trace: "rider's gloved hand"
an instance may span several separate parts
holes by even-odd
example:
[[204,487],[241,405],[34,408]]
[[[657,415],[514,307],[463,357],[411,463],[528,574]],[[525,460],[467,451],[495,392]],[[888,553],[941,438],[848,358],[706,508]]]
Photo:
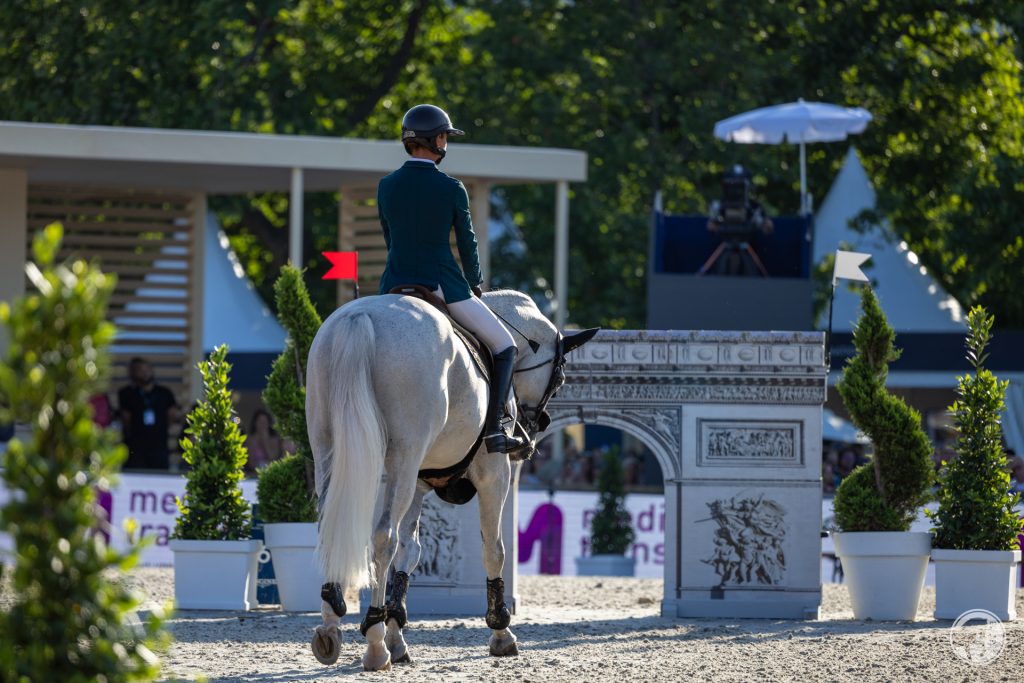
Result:
[[475,285],[471,287],[472,292],[476,297],[481,298],[482,296],[482,291],[479,285]]

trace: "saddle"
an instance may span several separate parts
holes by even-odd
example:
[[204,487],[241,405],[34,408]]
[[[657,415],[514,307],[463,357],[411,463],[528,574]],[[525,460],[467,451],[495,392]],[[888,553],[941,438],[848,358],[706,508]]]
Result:
[[[445,468],[427,469],[418,471],[418,478],[432,487],[439,498],[453,504],[461,505],[470,501],[478,493],[475,487],[465,475],[483,440],[484,430],[482,429],[467,455],[456,464]],[[486,384],[491,384],[492,359],[489,348],[467,329],[457,323],[451,315],[444,301],[425,286],[412,284],[398,286],[391,289],[388,293],[418,298],[432,305],[448,318],[457,337],[462,340],[475,364],[480,371]]]

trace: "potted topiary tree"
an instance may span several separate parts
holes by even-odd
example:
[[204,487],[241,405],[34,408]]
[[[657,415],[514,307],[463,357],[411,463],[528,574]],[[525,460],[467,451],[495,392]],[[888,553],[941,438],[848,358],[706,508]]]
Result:
[[967,357],[975,372],[958,377],[958,398],[950,408],[958,434],[955,460],[944,464],[939,477],[938,508],[931,516],[935,524],[932,557],[935,563],[936,593],[935,618],[954,619],[970,609],[985,609],[1003,620],[1015,620],[1016,569],[1021,559],[1018,537],[1022,523],[1014,509],[1020,500],[1020,494],[1012,493],[1002,443],[1001,415],[1008,382],[1000,382],[984,365],[994,319],[979,305],[968,314]]
[[291,454],[283,458],[272,462],[258,472],[257,497],[264,522],[265,543],[270,550],[282,608],[287,611],[315,611],[321,609],[320,587],[324,581],[315,561],[315,550],[317,539],[317,515],[316,500],[307,487],[305,479],[306,466],[304,458],[298,454]]
[[226,361],[227,345],[220,345],[211,353],[208,361],[199,364],[204,384],[204,397],[189,415],[186,433],[190,437],[182,440],[183,458],[191,467],[186,473],[186,494],[178,502],[179,514],[170,547],[174,553],[175,595],[179,607],[183,609],[218,609],[247,610],[256,605],[256,580],[261,542],[250,539],[250,516],[248,503],[243,499],[239,488],[247,455],[234,412],[228,382],[230,366]]
[[315,561],[317,511],[313,487],[312,456],[307,433],[305,411],[305,369],[310,346],[321,324],[321,320],[312,303],[299,269],[287,264],[283,269],[274,287],[279,319],[289,334],[286,346],[275,362],[262,398],[277,418],[280,431],[296,445],[297,452],[262,469],[258,474],[257,496],[264,525],[264,541],[271,553],[282,609],[289,611],[315,611],[320,609],[320,587],[324,581]]
[[598,474],[597,487],[599,494],[598,509],[591,522],[589,555],[576,558],[577,573],[581,575],[633,576],[635,571],[635,557],[626,557],[625,553],[634,541],[635,536],[630,517],[624,506],[625,491],[624,486],[624,472],[617,447],[611,447],[602,455],[602,466]]
[[927,502],[934,477],[931,460],[932,446],[923,430],[919,414],[885,389],[888,364],[900,356],[894,345],[895,334],[887,322],[872,289],[864,287],[862,294],[862,313],[854,332],[855,355],[848,361],[836,386],[856,426],[870,437],[875,449],[871,461],[854,469],[836,491],[834,500],[835,520],[839,531],[834,533],[837,556],[841,559],[856,619],[914,620],[930,554],[930,534],[908,531],[921,506]]
[[2,480],[12,494],[0,509],[0,530],[10,534],[13,544],[8,589],[0,615],[0,681],[146,681],[158,678],[160,664],[153,651],[164,649],[170,638],[163,626],[164,608],[153,609],[141,625],[133,615],[141,600],[123,580],[125,572],[137,562],[141,545],[132,541],[123,553],[110,547],[97,529],[109,527],[109,520],[98,518],[98,492],[108,489],[127,453],[114,436],[93,424],[88,398],[105,384],[109,366],[108,348],[116,333],[104,314],[115,281],[84,261],[55,264],[63,231],[60,224],[49,225],[33,243],[35,262],[26,265],[29,282],[37,290],[11,303],[0,302],[0,321],[9,328],[9,346],[0,365],[0,420],[32,425],[27,438],[12,440],[3,458]]

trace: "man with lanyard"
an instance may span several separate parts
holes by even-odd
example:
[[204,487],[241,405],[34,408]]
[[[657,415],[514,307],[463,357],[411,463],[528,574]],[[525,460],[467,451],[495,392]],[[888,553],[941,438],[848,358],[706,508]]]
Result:
[[144,358],[132,358],[129,367],[129,374],[132,383],[119,391],[119,406],[125,443],[130,454],[124,465],[124,469],[152,469],[167,470],[169,466],[169,451],[168,446],[169,422],[180,420],[180,410],[173,394],[169,389],[156,383],[151,365]]
[[[483,341],[491,350],[494,366],[484,430],[484,441],[488,453],[507,453],[527,445],[521,437],[507,435],[502,427],[517,351],[514,339],[489,308],[480,300],[482,283],[477,242],[471,220],[468,195],[462,182],[440,171],[437,167],[445,157],[448,137],[465,133],[454,128],[448,115],[435,105],[421,104],[410,109],[403,118],[401,140],[410,158],[404,165],[379,181],[377,198],[380,221],[388,249],[387,263],[381,279],[380,294],[386,293],[396,286],[414,284],[426,286],[445,301],[453,318]],[[449,237],[453,227],[464,272],[458,266],[450,247]]]

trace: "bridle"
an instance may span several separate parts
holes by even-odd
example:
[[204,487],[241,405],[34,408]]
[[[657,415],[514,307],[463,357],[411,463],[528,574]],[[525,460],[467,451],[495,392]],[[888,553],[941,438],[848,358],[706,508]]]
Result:
[[566,358],[564,352],[564,338],[559,330],[554,345],[554,354],[546,360],[528,367],[515,369],[514,374],[535,370],[548,364],[552,364],[552,369],[548,384],[541,398],[535,406],[530,406],[525,403],[517,400],[517,419],[526,430],[531,440],[539,433],[546,431],[551,421],[550,416],[546,409],[547,404],[557,391],[564,383]]

